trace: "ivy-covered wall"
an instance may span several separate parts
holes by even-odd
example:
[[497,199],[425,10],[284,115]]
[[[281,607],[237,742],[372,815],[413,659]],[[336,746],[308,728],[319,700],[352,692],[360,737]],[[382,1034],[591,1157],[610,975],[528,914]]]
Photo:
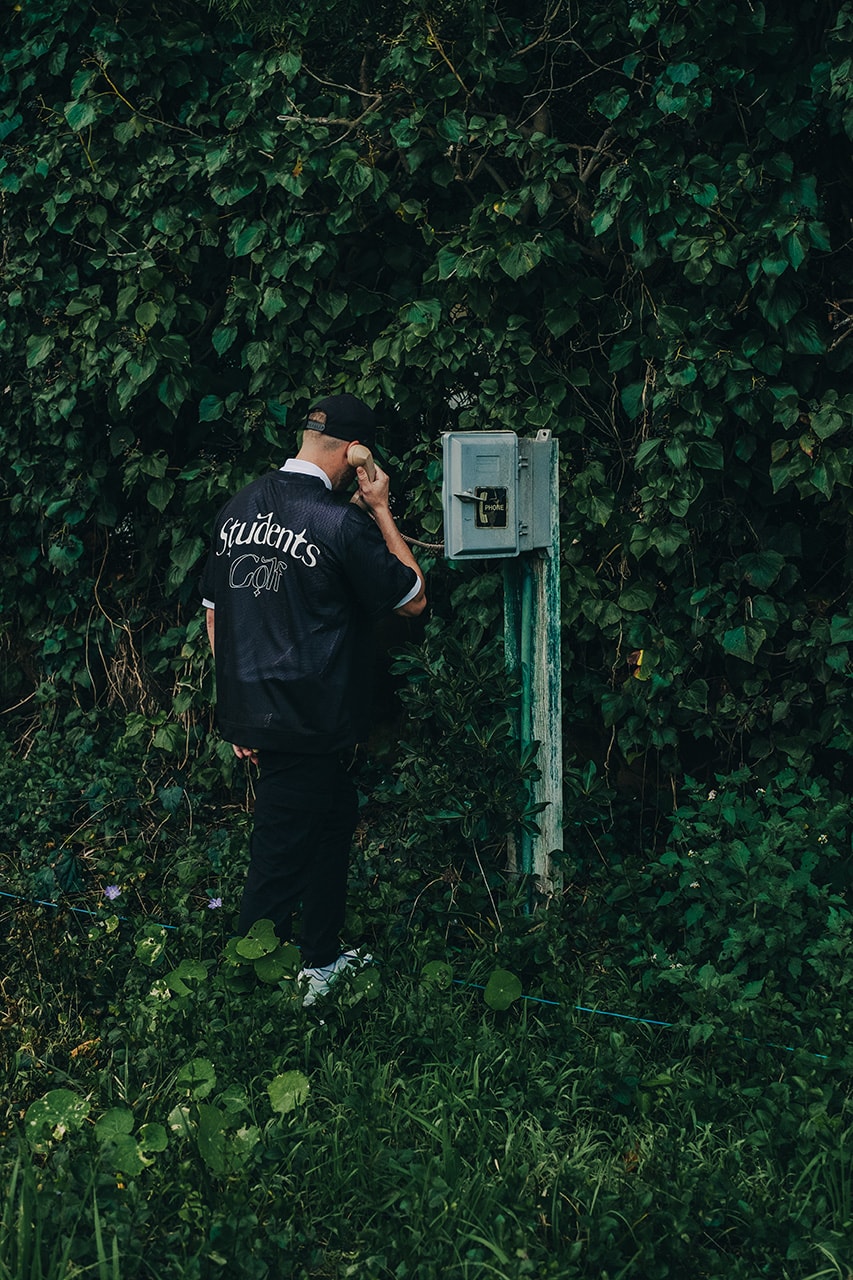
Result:
[[[3,702],[46,716],[76,699],[148,718],[165,749],[197,731],[211,690],[195,591],[209,520],[225,494],[287,451],[290,429],[317,389],[347,387],[380,406],[405,531],[430,541],[440,534],[440,431],[453,428],[553,429],[562,448],[565,741],[569,769],[593,760],[624,793],[670,796],[685,772],[705,777],[746,764],[769,775],[788,765],[842,781],[851,744],[851,470],[853,26],[851,3],[593,0],[583,5],[448,0],[435,6],[286,3],[236,21],[199,3],[30,0],[6,8],[0,96],[0,525]],[[469,647],[494,629],[502,598],[494,565],[454,567],[427,556],[431,575],[430,672],[443,635]]]

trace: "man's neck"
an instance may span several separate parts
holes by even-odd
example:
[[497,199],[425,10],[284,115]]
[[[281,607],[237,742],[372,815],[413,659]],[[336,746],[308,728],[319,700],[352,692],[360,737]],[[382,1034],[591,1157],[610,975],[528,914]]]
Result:
[[287,472],[308,475],[322,480],[328,490],[333,490],[332,478],[328,474],[318,463],[298,455],[286,461],[281,470]]

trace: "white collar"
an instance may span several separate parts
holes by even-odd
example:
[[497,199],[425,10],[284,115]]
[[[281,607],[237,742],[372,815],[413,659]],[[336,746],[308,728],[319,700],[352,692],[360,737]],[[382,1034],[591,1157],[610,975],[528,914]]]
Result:
[[287,460],[280,469],[285,472],[293,472],[322,479],[327,489],[332,491],[332,484],[330,479],[326,473],[318,466],[310,461],[293,458]]

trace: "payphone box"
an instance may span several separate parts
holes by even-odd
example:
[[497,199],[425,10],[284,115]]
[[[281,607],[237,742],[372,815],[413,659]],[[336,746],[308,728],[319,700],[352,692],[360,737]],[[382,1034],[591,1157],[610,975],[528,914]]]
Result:
[[514,431],[488,431],[446,432],[443,437],[443,499],[445,554],[449,559],[516,556],[519,552],[518,489],[518,437]]
[[447,432],[443,436],[443,507],[445,554],[449,559],[511,557],[526,551],[550,547],[552,538],[550,477],[555,445],[550,431],[539,431],[536,437],[520,438],[511,430],[480,431]]

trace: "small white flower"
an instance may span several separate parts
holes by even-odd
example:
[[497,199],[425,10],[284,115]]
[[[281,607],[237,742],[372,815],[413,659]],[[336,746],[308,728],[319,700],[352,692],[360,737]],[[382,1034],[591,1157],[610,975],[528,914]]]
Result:
[[717,798],[717,791],[713,789],[708,792],[707,799],[711,801]]
[[827,834],[823,833],[818,836],[818,844],[824,844],[828,843],[829,838]]
[[690,887],[695,889],[700,887],[700,882],[698,881],[695,881],[691,882]]

